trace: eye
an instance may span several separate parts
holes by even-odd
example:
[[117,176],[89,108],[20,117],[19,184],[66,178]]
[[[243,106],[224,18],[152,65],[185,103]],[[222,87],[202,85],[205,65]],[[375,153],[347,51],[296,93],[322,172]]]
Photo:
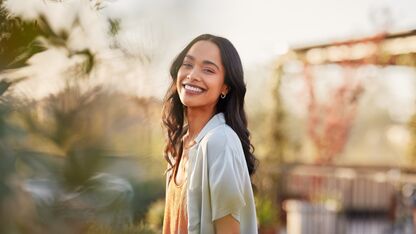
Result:
[[212,74],[216,72],[212,69],[210,68],[204,68],[203,70],[204,72]]
[[182,64],[183,67],[190,68],[193,66],[191,63],[185,62]]

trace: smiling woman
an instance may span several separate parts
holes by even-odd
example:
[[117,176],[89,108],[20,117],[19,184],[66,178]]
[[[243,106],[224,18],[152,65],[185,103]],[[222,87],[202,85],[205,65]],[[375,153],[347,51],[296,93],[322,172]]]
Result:
[[166,203],[163,229],[164,233],[257,233],[256,215],[250,176],[255,172],[256,159],[253,154],[253,148],[249,139],[250,134],[247,128],[247,123],[244,107],[244,100],[246,89],[241,61],[239,56],[233,45],[225,38],[205,34],[196,38],[177,56],[172,65],[170,72],[173,80],[165,98],[163,113],[163,123],[167,130],[167,143],[165,149],[165,157],[169,165],[167,170]]
[[193,45],[185,57],[182,65],[179,69],[177,76],[177,88],[182,104],[188,107],[203,109],[211,112],[215,110],[215,106],[218,101],[218,97],[222,96],[225,97],[228,91],[228,87],[224,82],[224,69],[221,63],[221,56],[218,47],[213,43],[209,41],[199,41]]

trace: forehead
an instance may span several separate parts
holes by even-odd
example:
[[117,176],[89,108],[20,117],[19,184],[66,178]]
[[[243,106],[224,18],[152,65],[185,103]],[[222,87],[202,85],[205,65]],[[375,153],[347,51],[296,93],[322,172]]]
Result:
[[187,54],[188,55],[192,57],[196,60],[202,61],[207,60],[215,63],[219,66],[223,64],[222,63],[220,51],[217,45],[212,42],[204,40],[195,43],[190,49]]

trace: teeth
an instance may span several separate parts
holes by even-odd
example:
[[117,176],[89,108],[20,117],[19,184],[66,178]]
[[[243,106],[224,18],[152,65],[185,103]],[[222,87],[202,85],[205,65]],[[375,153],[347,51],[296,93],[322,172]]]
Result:
[[199,88],[188,85],[186,85],[184,86],[186,90],[197,92],[202,92],[203,90]]

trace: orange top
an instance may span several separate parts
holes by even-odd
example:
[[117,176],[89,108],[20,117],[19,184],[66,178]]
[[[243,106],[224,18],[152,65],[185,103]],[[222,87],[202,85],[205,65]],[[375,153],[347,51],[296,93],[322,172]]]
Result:
[[187,228],[188,220],[187,214],[186,197],[186,181],[180,185],[177,185],[175,181],[173,176],[168,185],[168,190],[166,194],[166,200],[164,216],[163,227],[163,234],[188,234]]

